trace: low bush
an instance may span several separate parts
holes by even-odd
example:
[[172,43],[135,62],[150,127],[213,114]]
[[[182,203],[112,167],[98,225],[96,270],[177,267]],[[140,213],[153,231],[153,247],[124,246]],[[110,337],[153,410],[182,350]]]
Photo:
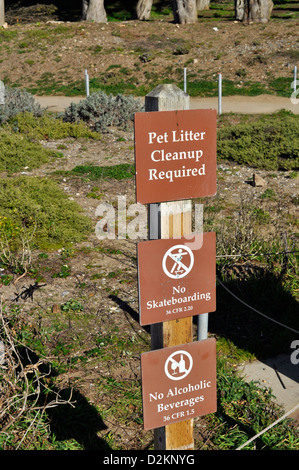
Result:
[[143,110],[141,103],[136,99],[130,96],[126,97],[122,95],[112,96],[114,95],[108,95],[103,92],[93,93],[93,94],[77,103],[72,103],[65,111],[62,116],[63,120],[66,122],[78,122],[82,121],[87,123],[95,131],[107,131],[107,128],[111,126],[117,126],[127,128],[129,123],[133,121],[134,113]]
[[73,201],[69,200],[67,196],[59,187],[56,182],[45,178],[40,178],[19,176],[12,178],[4,178],[0,179],[0,216],[5,217],[18,227],[22,228],[31,233],[34,232],[34,237],[32,240],[32,248],[38,248],[51,249],[69,245],[80,241],[86,237],[91,230],[91,223],[88,217],[84,216],[80,207]]
[[5,87],[5,104],[0,106],[0,125],[6,122],[14,116],[20,113],[27,112],[32,113],[34,116],[39,117],[43,115],[43,110],[40,105],[40,104],[35,101],[34,96],[29,93],[25,90],[20,89],[16,88]]
[[42,165],[50,161],[50,159],[63,157],[62,153],[44,148],[38,143],[32,142],[24,136],[9,132],[9,130],[0,129],[0,172],[7,172],[10,174],[28,169],[32,170],[38,168]]
[[258,168],[263,168],[267,170],[294,170],[299,168],[299,116],[283,111],[273,115],[264,117],[249,123],[241,123],[236,125],[228,126],[219,130],[217,137],[217,152],[218,160],[232,160],[240,164]]
[[73,138],[77,139],[82,138],[89,138],[95,140],[100,139],[100,134],[90,130],[86,124],[82,122],[70,123],[72,122],[64,122],[61,118],[57,118],[49,114],[45,113],[40,117],[37,118],[32,112],[23,112],[10,119],[9,123],[13,130],[26,135],[28,138],[38,140],[51,140],[69,138]]

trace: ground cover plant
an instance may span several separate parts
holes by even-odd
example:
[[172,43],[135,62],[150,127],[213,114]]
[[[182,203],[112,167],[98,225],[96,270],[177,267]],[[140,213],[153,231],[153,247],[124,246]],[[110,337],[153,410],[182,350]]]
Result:
[[99,133],[91,131],[89,127],[82,121],[72,123],[63,121],[63,119],[46,112],[40,117],[37,118],[33,113],[24,112],[17,115],[9,120],[9,126],[12,127],[15,132],[19,132],[23,136],[25,136],[32,141],[51,140],[56,139],[56,140],[69,138],[78,139],[91,139],[98,140],[102,137]]
[[241,164],[249,164],[254,167],[259,168],[264,168],[270,170],[298,170],[299,166],[299,121],[298,116],[287,112],[281,112],[276,115],[266,117],[253,122],[246,123],[242,123],[220,130],[218,136],[218,141],[217,154],[220,161],[230,159]]
[[[55,182],[49,179],[43,178],[33,178],[21,176],[12,178],[0,178],[1,193],[0,214],[21,229],[34,233],[34,240],[32,240],[32,246],[38,246],[41,248],[68,244],[69,240],[78,241],[87,234],[90,229],[90,224],[88,220],[84,215],[80,214],[80,207],[74,202],[69,200]],[[4,226],[4,238],[6,230]]]
[[0,147],[0,171],[9,173],[9,174],[27,170],[28,169],[37,168],[53,159],[62,158],[62,153],[53,151],[43,148],[39,143],[34,143],[28,139],[27,139],[25,135],[17,135],[6,130],[1,130]]

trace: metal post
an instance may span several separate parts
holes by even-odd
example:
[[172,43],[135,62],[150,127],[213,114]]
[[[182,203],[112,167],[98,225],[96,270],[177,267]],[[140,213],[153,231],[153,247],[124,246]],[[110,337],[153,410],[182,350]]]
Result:
[[222,113],[222,75],[223,74],[219,73],[218,82],[218,114],[221,115]]
[[0,105],[4,105],[5,103],[5,87],[4,83],[0,80]]
[[187,93],[187,70],[188,69],[184,68],[184,92]]
[[208,323],[209,315],[208,313],[204,313],[199,315],[198,314],[197,320],[198,318],[197,331],[197,337],[198,341],[204,340],[207,339],[208,335]]
[[89,76],[86,68],[85,71],[85,80],[86,96],[88,97],[90,95],[89,88]]

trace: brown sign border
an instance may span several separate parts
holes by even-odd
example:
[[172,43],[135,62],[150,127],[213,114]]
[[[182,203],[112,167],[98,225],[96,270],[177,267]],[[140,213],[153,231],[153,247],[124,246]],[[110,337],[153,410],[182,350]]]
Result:
[[[141,325],[146,325],[193,316],[204,313],[216,311],[216,235],[213,231],[201,234],[194,234],[193,239],[189,237],[182,237],[175,239],[162,239],[139,242],[137,246],[138,272],[139,320]],[[168,277],[165,273],[162,262],[168,251],[177,246],[187,246],[194,255],[194,263],[192,269],[185,277],[176,279]],[[197,249],[202,243],[201,248]]]
[[145,204],[210,196],[216,195],[217,189],[216,176],[217,118],[216,109],[196,109],[194,110],[164,111],[136,113],[134,125],[135,137],[136,198],[137,202]]

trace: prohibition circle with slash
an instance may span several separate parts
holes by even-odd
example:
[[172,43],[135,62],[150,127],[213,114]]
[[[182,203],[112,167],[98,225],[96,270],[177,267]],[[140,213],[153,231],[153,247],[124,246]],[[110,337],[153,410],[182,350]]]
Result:
[[185,277],[191,270],[193,266],[194,262],[194,256],[190,248],[184,245],[176,245],[167,250],[163,258],[162,265],[164,273],[169,277],[175,279],[179,279]]
[[169,379],[174,380],[180,380],[186,377],[190,372],[192,368],[193,364],[193,360],[191,355],[187,351],[181,350],[173,353],[169,356],[165,363],[164,369],[165,373]]

